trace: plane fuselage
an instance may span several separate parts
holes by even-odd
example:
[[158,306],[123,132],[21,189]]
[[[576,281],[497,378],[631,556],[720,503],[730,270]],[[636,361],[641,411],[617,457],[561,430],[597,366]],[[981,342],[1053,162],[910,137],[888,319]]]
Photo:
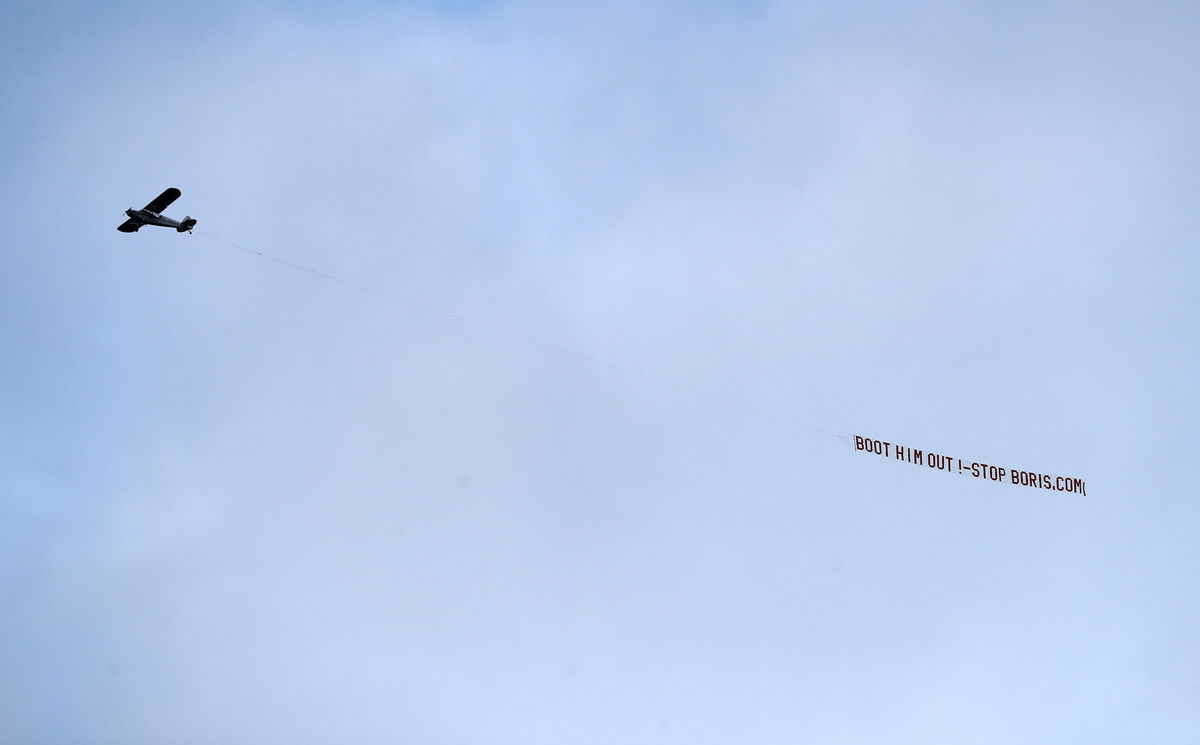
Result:
[[132,208],[125,211],[129,217],[140,220],[145,224],[176,228],[177,230],[182,224],[181,222],[164,216],[158,213],[143,209],[137,210]]
[[140,222],[144,225],[152,225],[173,228],[180,232],[190,231],[196,222],[193,218],[187,217],[182,222],[145,209],[130,209],[126,210],[125,214],[129,217]]

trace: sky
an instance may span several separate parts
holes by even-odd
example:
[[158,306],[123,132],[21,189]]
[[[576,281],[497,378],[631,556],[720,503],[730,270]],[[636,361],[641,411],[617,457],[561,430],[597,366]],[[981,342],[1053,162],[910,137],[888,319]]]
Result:
[[[1200,520],[1194,466],[1200,348],[1197,326],[1200,12],[1190,3],[516,2],[6,3],[0,10],[0,473],[0,741],[30,743],[416,743],[420,744],[1193,742],[1200,736]],[[973,478],[855,451],[855,434],[1010,469],[1083,478],[1086,496]],[[184,194],[166,213],[199,219],[194,235],[151,227],[122,235],[123,213],[174,185]]]

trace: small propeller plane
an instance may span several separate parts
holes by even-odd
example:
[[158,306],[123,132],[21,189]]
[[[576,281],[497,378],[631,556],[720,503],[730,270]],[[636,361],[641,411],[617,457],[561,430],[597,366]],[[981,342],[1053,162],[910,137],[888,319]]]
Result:
[[124,212],[130,218],[116,228],[122,232],[136,232],[144,225],[151,225],[175,228],[178,232],[191,232],[197,221],[188,215],[181,222],[164,216],[160,213],[182,195],[180,190],[173,187],[167,189],[140,210],[130,208]]

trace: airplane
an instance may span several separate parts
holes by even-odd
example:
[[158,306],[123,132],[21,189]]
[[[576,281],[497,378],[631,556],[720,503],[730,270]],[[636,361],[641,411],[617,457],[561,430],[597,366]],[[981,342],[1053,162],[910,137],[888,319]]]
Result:
[[179,232],[191,232],[197,221],[188,215],[181,222],[165,217],[159,213],[181,196],[180,190],[173,187],[167,189],[140,210],[129,209],[124,212],[130,218],[116,228],[122,232],[137,232],[144,224],[167,227],[173,227]]

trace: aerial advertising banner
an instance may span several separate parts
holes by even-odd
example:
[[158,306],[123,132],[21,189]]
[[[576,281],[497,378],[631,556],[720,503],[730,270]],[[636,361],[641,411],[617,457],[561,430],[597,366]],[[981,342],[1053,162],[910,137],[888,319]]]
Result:
[[874,454],[941,471],[983,479],[1061,492],[1076,493],[1086,496],[1085,482],[1079,478],[1058,476],[981,462],[970,462],[945,454],[922,450],[864,436],[854,435],[855,450]]

